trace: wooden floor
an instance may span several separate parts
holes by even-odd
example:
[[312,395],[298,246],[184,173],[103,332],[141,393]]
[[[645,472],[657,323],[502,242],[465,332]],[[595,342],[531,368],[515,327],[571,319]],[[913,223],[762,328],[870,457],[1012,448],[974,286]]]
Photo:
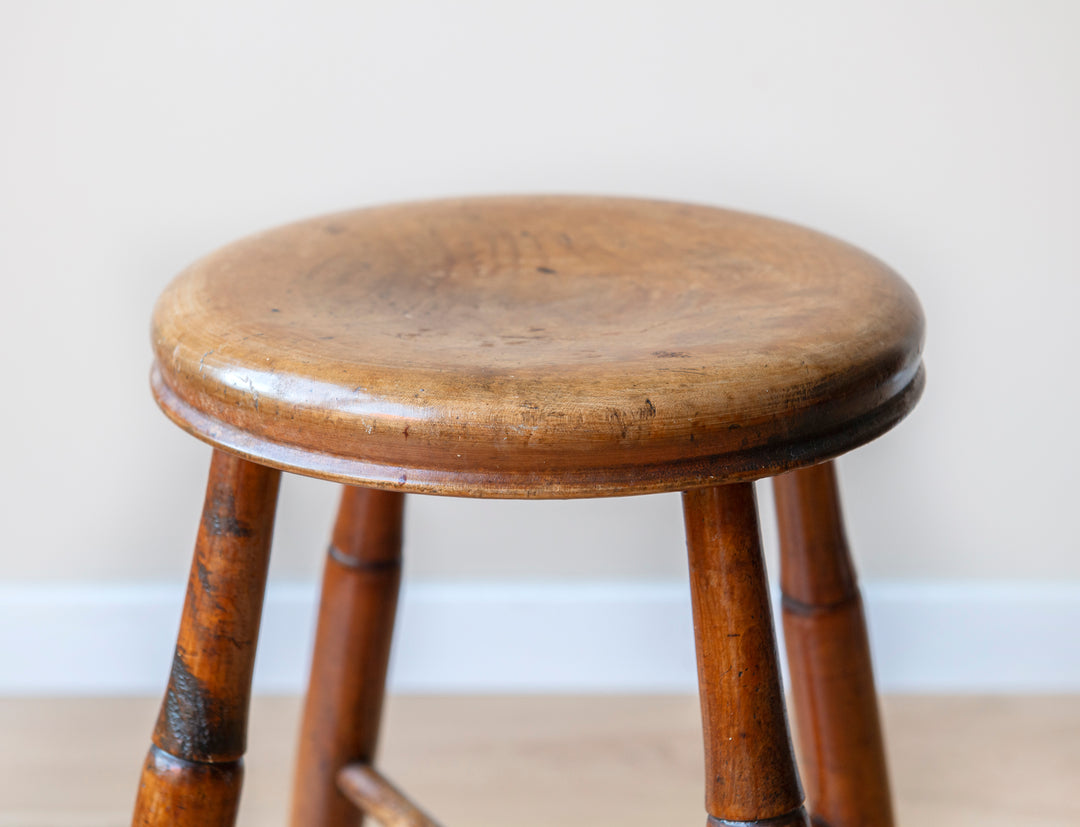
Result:
[[[385,731],[382,769],[450,827],[605,827],[700,827],[703,823],[702,762],[696,699],[688,697],[544,697],[401,697],[391,700]],[[900,827],[1077,827],[1080,823],[1080,696],[1043,698],[897,697],[885,699],[885,717]],[[0,824],[4,827],[120,827],[127,824],[137,775],[158,702],[153,699],[0,700]],[[295,699],[260,698],[254,702],[241,826],[277,827],[284,822],[298,705]]]

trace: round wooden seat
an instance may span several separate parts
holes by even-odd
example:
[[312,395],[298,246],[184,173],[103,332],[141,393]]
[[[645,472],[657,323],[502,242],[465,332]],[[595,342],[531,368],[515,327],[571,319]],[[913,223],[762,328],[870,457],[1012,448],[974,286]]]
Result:
[[154,310],[154,393],[169,417],[213,445],[268,466],[365,486],[467,496],[568,497],[671,491],[765,476],[834,456],[881,434],[910,410],[921,391],[923,319],[917,300],[906,284],[881,262],[841,242],[786,223],[719,209],[643,200],[569,197],[504,197],[418,203],[355,211],[301,222],[240,241],[194,264],[171,284]]

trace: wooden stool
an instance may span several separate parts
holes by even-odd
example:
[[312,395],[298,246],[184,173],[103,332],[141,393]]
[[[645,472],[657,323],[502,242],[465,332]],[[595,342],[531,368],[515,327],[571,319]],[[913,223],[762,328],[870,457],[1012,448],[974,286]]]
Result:
[[169,286],[155,309],[153,389],[160,406],[179,426],[215,447],[172,672],[139,789],[134,825],[232,825],[239,800],[251,680],[280,470],[346,483],[326,567],[292,811],[293,827],[346,827],[366,813],[385,825],[435,825],[372,767],[400,575],[401,522],[404,492],[498,498],[573,498],[683,491],[705,746],[708,824],[809,825],[787,725],[752,480],[774,475],[780,517],[784,622],[810,803],[816,824],[840,827],[893,824],[862,606],[844,535],[831,458],[885,432],[914,406],[923,386],[921,309],[910,288],[882,263],[841,242],[786,223],[712,208],[626,199],[531,197],[454,200],[361,210],[298,223],[233,244],[193,265]]

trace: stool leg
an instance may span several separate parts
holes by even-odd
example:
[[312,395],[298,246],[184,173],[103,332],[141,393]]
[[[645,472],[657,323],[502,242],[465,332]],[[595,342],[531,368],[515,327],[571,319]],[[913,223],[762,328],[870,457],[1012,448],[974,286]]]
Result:
[[754,490],[751,483],[738,483],[689,491],[683,494],[705,748],[707,824],[716,827],[734,822],[782,827],[809,827],[788,730],[770,602],[761,547]]
[[781,543],[781,578],[784,628],[806,784],[815,823],[832,827],[893,827],[893,815],[864,614],[842,522],[834,466],[831,462],[778,476],[774,481]]
[[280,472],[216,451],[213,458],[169,683],[142,774],[133,821],[134,827],[230,827],[234,824],[240,795],[251,679],[263,599]]
[[298,762],[294,785],[291,824],[295,827],[355,827],[361,823],[361,813],[337,788],[336,775],[344,765],[355,762],[371,763],[375,754],[401,571],[401,543],[404,494],[346,486],[343,495],[329,553],[326,558],[312,669],[303,718]]

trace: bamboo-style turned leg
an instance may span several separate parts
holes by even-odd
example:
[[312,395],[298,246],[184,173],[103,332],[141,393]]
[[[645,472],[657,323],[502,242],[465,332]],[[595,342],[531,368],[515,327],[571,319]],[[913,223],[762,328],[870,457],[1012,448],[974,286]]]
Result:
[[280,472],[214,451],[208,485],[169,683],[153,736],[153,743],[144,766],[133,821],[135,827],[229,827],[234,824],[241,788],[250,687],[265,585]]
[[337,774],[346,764],[372,762],[377,740],[401,571],[401,541],[404,494],[346,486],[325,567],[312,670],[304,711],[298,763],[294,785],[291,824],[295,827],[355,827],[362,821],[359,811],[337,788]]
[[815,823],[836,827],[893,827],[891,801],[868,642],[862,605],[842,523],[834,466],[832,462],[778,476],[774,481],[780,530],[784,629],[806,785]]
[[715,826],[736,822],[772,827],[809,827],[793,753],[785,710],[771,609],[760,542],[755,497],[751,482],[687,491],[683,495],[705,747],[707,824]]

